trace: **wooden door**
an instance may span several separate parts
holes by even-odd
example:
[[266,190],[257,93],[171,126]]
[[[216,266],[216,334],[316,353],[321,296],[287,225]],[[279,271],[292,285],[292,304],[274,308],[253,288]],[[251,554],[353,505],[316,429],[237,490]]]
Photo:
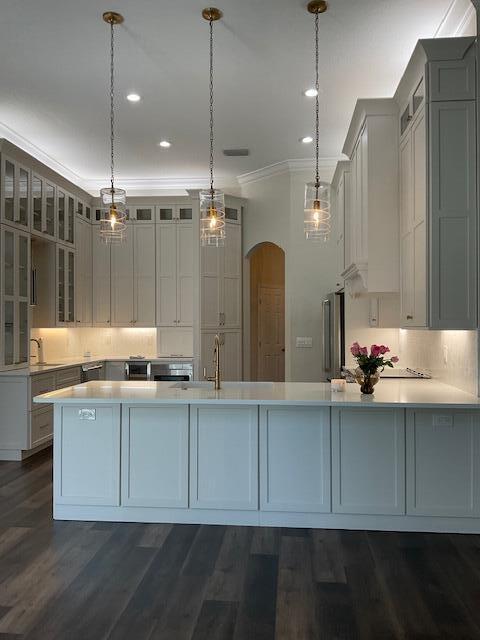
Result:
[[258,336],[259,340],[258,349],[258,381],[285,381],[285,348],[284,289],[280,287],[260,287],[258,305]]

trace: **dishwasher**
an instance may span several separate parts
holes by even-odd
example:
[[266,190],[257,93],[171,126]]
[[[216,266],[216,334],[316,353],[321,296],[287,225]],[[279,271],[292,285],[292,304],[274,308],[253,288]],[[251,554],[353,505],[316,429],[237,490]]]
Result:
[[93,363],[83,364],[81,368],[81,379],[82,383],[85,382],[99,380],[104,380],[104,363],[102,362]]

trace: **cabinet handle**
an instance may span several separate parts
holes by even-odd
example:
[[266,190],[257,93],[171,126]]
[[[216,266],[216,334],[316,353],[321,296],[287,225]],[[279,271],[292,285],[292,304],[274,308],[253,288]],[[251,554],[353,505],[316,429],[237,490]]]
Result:
[[407,315],[406,318],[408,320],[413,320],[413,315]]

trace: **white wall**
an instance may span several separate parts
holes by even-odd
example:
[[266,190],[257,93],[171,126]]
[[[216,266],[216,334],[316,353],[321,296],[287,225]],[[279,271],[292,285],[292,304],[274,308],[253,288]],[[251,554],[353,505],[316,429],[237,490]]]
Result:
[[[257,244],[268,241],[279,245],[285,252],[285,319],[286,377],[287,381],[318,381],[323,378],[322,361],[321,329],[322,325],[321,310],[323,297],[335,288],[336,256],[334,242],[318,244],[305,240],[303,232],[303,203],[305,182],[312,179],[312,171],[285,171],[287,172],[242,185],[242,196],[249,199],[243,226],[243,241],[244,257]],[[297,336],[313,337],[313,348],[295,348],[295,340]],[[333,174],[333,166],[322,170],[321,180],[330,181]],[[332,238],[336,235],[333,229]]]

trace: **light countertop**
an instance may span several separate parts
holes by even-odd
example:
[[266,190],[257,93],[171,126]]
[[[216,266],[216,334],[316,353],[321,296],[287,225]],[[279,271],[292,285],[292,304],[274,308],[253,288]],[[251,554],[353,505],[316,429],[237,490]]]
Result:
[[[58,358],[52,359],[52,364],[48,363],[43,365],[32,365],[21,369],[9,370],[0,372],[0,377],[28,377],[30,376],[87,364],[93,364],[101,362],[124,362],[136,359],[128,356],[107,356],[93,356],[89,357],[75,356],[71,356],[67,358]],[[160,356],[146,356],[138,359],[158,363],[167,362],[189,362],[193,361],[193,356],[175,356],[164,355]]]
[[183,389],[168,382],[127,381],[123,382],[94,381],[45,394],[34,399],[35,403],[79,404],[221,404],[340,406],[363,407],[380,406],[378,407],[480,409],[480,398],[434,380],[389,379],[380,381],[376,387],[374,396],[361,396],[358,384],[347,384],[347,391],[338,393],[331,392],[329,383],[224,383],[224,388],[216,392],[211,385],[198,388]]

